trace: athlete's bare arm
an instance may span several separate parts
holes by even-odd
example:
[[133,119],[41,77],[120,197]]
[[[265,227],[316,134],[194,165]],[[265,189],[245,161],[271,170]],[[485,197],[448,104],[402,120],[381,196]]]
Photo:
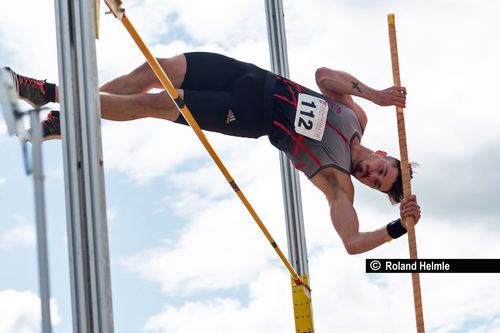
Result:
[[[365,252],[377,247],[392,239],[389,235],[385,223],[383,227],[372,231],[360,232],[358,218],[355,210],[353,206],[354,196],[354,188],[349,176],[333,168],[329,168],[321,171],[310,181],[321,190],[325,195],[330,207],[330,214],[332,223],[343,243],[346,250],[349,254],[357,254]],[[400,218],[413,216],[417,223],[420,217],[420,209],[416,201],[416,196],[410,196],[402,201],[400,205]]]
[[406,89],[403,87],[398,87],[394,86],[383,90],[377,90],[369,87],[350,74],[342,71],[334,70],[325,67],[317,69],[315,76],[317,85],[324,95],[344,101],[349,102],[349,96],[357,96],[368,100],[378,105],[383,106],[395,105],[396,106],[405,107],[406,95]]
[[330,213],[332,224],[339,235],[343,243],[346,250],[349,254],[358,254],[368,251],[385,243],[390,237],[384,227],[374,231],[366,232],[360,232],[358,218],[355,210],[353,206],[354,194],[354,190],[353,185],[349,176],[339,171],[332,168],[328,168],[321,171],[310,181],[321,190],[325,195],[330,207]]

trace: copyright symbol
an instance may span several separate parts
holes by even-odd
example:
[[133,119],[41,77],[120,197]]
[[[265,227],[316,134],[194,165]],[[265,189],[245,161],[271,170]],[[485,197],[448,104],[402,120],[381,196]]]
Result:
[[381,264],[380,261],[376,260],[372,260],[374,261],[371,261],[369,265],[372,270],[377,271],[381,268]]

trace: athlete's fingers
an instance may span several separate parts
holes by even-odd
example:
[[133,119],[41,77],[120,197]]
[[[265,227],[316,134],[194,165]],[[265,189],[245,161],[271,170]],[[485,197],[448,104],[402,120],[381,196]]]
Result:
[[404,98],[398,97],[394,97],[393,99],[393,103],[395,106],[404,107],[406,106],[406,102]]
[[403,107],[403,109],[406,105],[406,90],[401,87],[393,86],[390,90],[392,104],[396,106]]
[[401,212],[401,218],[403,219],[411,217],[415,218],[414,219],[415,224],[418,223],[419,220],[421,216],[421,212],[420,208],[416,207],[410,207],[412,208],[408,208]]
[[414,202],[417,203],[416,195],[412,194],[413,195],[410,195],[406,197],[402,200],[400,204],[403,205],[405,205],[410,202]]
[[412,207],[405,209],[403,212],[403,216],[408,217],[410,216],[419,217],[421,213],[420,209],[417,207]]
[[407,94],[406,89],[405,87],[399,86],[394,86],[391,88],[405,95]]
[[421,216],[421,209],[416,199],[416,195],[410,195],[402,200],[400,204],[400,214],[402,221],[406,218],[413,217],[414,219],[414,223],[417,224]]

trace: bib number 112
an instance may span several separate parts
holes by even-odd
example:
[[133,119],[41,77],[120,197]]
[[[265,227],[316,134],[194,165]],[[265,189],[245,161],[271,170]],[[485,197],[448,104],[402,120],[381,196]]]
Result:
[[321,141],[323,136],[327,117],[328,105],[323,99],[313,96],[305,94],[299,94],[294,125],[296,132],[303,135],[318,141]]

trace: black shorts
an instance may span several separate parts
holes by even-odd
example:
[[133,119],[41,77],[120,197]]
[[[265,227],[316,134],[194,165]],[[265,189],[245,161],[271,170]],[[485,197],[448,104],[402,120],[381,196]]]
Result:
[[[266,83],[274,79],[272,74],[252,64],[243,62],[218,54],[202,52],[185,53],[187,64],[186,75],[180,88],[184,90],[184,101],[202,129],[234,136],[255,138],[270,134],[272,128],[271,111],[272,107],[266,107],[267,101]],[[188,125],[184,118],[181,114],[175,122]]]

